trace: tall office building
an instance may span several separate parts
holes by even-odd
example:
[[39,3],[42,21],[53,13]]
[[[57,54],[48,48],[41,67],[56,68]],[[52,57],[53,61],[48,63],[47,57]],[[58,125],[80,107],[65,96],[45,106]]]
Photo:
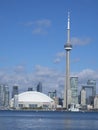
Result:
[[37,90],[38,92],[42,92],[42,83],[40,81],[37,86]]
[[13,103],[14,108],[18,109],[18,95],[14,95],[14,105]]
[[94,109],[98,109],[98,95],[96,95],[94,99]]
[[80,96],[81,94],[81,105],[84,106],[86,105],[86,92],[85,88],[82,88],[81,92]]
[[4,85],[0,85],[0,108],[4,108],[9,106],[9,90],[8,86]]
[[1,84],[0,87],[0,106],[1,108],[4,104],[4,85]]
[[[86,93],[87,91],[87,96],[86,97],[87,99],[86,104],[94,105],[94,98],[96,95],[96,80],[88,80],[86,85],[83,85],[82,88],[85,88]],[[92,94],[91,92],[92,89]],[[89,91],[89,92],[88,93],[88,91]]]
[[91,85],[92,89],[92,96],[94,97],[96,94],[96,80],[89,80],[88,79],[87,84],[89,88]]
[[15,95],[18,95],[18,86],[13,86],[12,94],[12,98],[14,98]]
[[66,84],[64,90],[64,102],[63,107],[68,109],[68,108],[71,103],[71,94],[70,81],[70,51],[72,48],[71,42],[70,39],[70,16],[68,11],[68,19],[67,32],[67,42],[64,46],[64,48],[66,51]]
[[9,88],[10,87],[6,86],[4,88],[4,105],[5,107],[9,107]]
[[72,98],[71,103],[78,104],[78,77],[72,77],[70,78],[71,92],[71,100]]

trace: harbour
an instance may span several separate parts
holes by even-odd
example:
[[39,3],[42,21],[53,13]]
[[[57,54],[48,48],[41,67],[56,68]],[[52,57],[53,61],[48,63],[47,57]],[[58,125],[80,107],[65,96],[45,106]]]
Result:
[[2,110],[4,111],[0,111],[0,129],[5,130],[39,130],[73,130],[97,130],[98,128],[98,113],[96,112],[75,112],[57,111],[15,111],[7,110],[9,111]]

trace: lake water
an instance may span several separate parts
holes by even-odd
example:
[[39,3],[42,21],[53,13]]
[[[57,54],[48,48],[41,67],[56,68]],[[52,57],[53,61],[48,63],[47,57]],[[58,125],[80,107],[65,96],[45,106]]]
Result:
[[98,113],[96,112],[65,112],[49,111],[51,112],[43,111],[44,112],[38,111],[40,112],[32,111],[0,111],[0,130],[98,130]]

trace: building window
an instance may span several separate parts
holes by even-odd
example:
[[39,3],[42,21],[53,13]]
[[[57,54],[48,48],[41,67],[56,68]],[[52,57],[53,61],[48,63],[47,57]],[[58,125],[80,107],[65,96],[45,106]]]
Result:
[[43,104],[43,108],[45,109],[49,108],[49,106],[45,104]]
[[19,107],[22,108],[23,108],[23,104],[19,104]]
[[37,108],[37,104],[29,104],[29,108]]

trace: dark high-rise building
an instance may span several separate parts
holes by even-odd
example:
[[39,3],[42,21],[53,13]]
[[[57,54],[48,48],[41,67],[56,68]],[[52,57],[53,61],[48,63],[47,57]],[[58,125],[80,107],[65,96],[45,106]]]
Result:
[[37,86],[37,90],[38,92],[42,92],[42,83],[40,81]]
[[18,86],[13,86],[12,94],[12,98],[14,98],[15,95],[18,95]]

